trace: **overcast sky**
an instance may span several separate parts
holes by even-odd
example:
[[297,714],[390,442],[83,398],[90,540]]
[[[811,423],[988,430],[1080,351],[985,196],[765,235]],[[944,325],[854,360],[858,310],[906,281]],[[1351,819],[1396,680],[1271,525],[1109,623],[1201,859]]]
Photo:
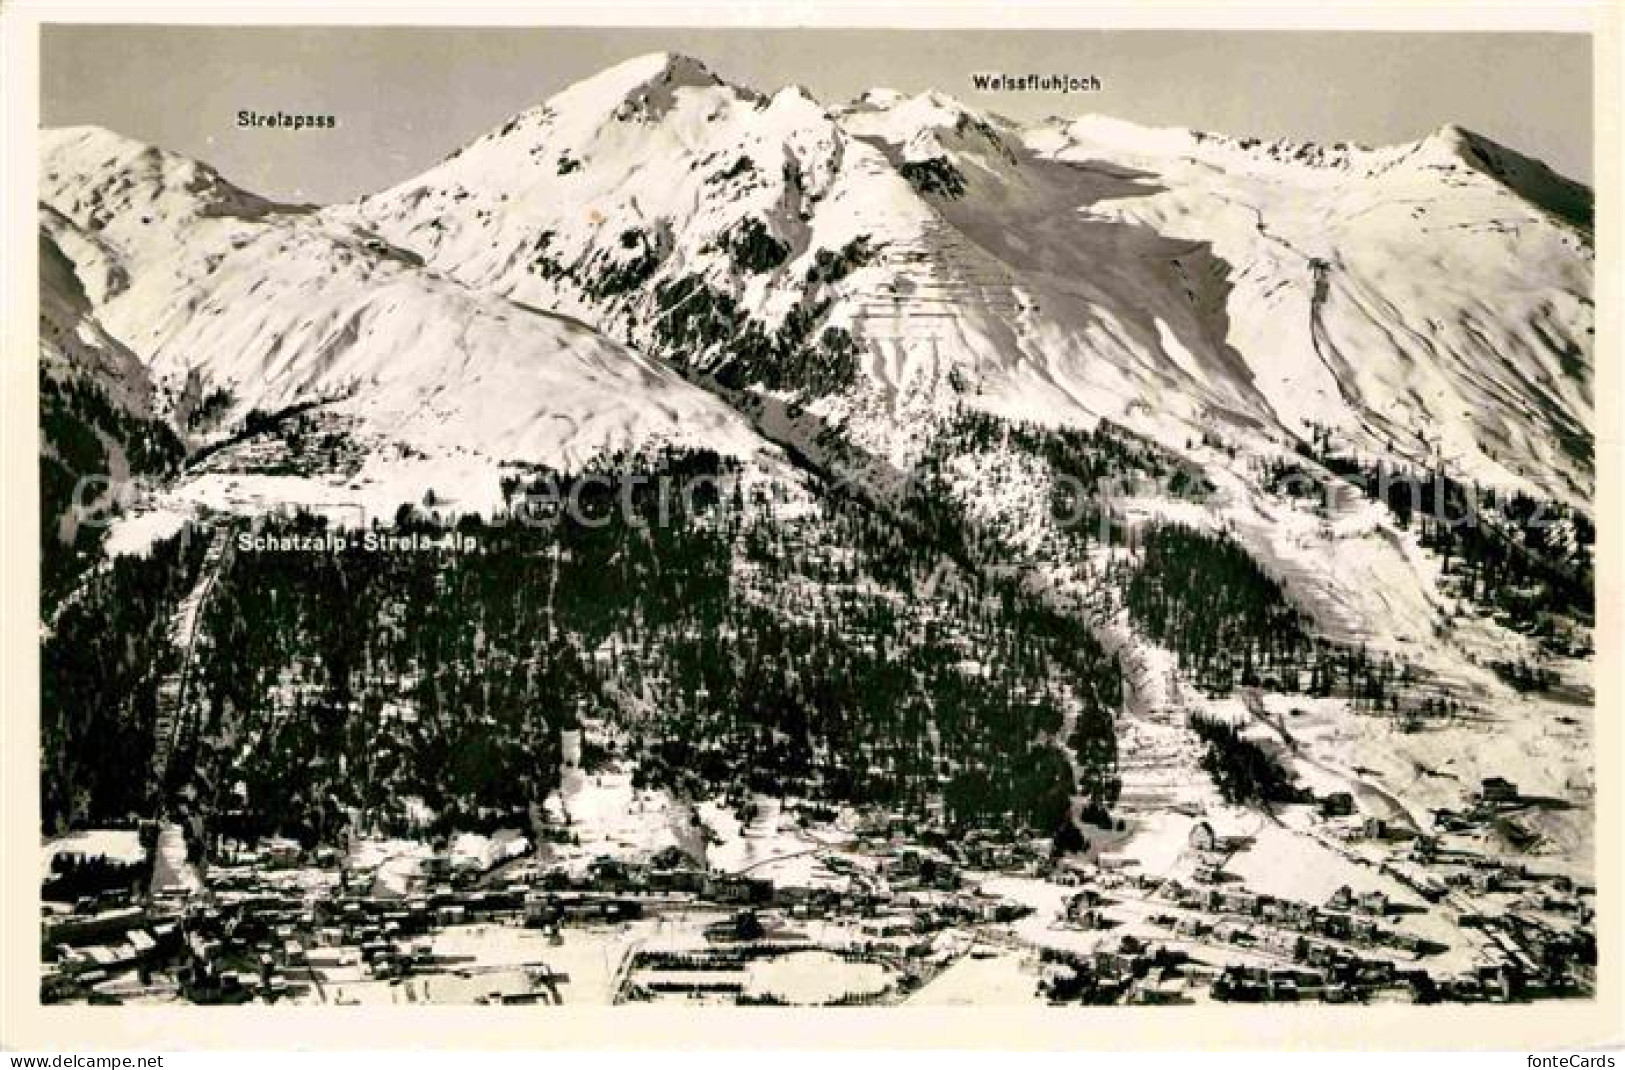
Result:
[[[1384,144],[1415,139],[1451,121],[1544,160],[1565,175],[1592,182],[1591,40],[1583,35],[1109,31],[749,30],[135,27],[47,26],[42,31],[42,116],[46,125],[96,124],[210,162],[236,184],[277,199],[328,203],[375,191],[424,170],[460,145],[583,76],[640,53],[667,50],[692,54],[728,81],[767,91],[798,82],[824,102],[842,102],[875,85],[911,91],[934,88],[1017,119],[1099,112],[1151,125],[1176,125],[1240,135]],[[978,93],[969,82],[973,72],[1060,73],[1100,78],[1103,91],[1090,94]],[[329,131],[240,130],[234,123],[238,110],[333,113],[339,128]]]

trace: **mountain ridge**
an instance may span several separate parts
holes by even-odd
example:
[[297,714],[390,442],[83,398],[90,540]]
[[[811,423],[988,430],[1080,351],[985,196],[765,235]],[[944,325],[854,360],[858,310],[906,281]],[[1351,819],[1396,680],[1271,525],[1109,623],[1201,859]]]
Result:
[[[1176,129],[1154,130],[1090,115],[1065,122],[1059,133],[1072,143],[1055,145],[1056,127],[1018,127],[933,90],[912,96],[874,91],[831,112],[802,90],[789,86],[770,97],[723,82],[697,59],[673,53],[655,53],[625,61],[576,84],[469,143],[453,157],[514,135],[528,117],[547,127],[556,115],[579,105],[591,114],[558,136],[565,140],[600,137],[606,127],[635,119],[640,126],[661,126],[687,94],[710,94],[754,113],[764,112],[768,132],[755,131],[762,148],[784,152],[783,176],[744,177],[743,211],[720,208],[714,221],[662,218],[657,208],[647,234],[631,224],[650,221],[636,195],[620,204],[625,227],[615,220],[613,200],[589,211],[603,216],[595,228],[600,233],[620,228],[615,242],[592,238],[581,257],[633,289],[667,272],[673,253],[695,257],[704,276],[704,242],[757,240],[767,256],[798,269],[813,253],[830,254],[861,237],[851,225],[828,241],[816,238],[807,224],[843,167],[842,153],[867,141],[888,145],[923,166],[952,156],[973,162],[971,178],[999,197],[1022,196],[1012,141],[1019,139],[1040,156],[1086,157],[1093,146],[1109,140],[1132,142],[1133,154],[1180,154],[1193,147],[1203,152],[1287,157],[1288,168],[1321,166],[1326,152],[1366,155],[1374,161],[1366,170],[1380,176],[1400,163],[1449,158],[1485,175],[1557,217],[1573,221],[1578,209],[1567,199],[1574,189],[1541,164],[1451,124],[1416,142],[1377,150],[1337,145],[1328,150],[1302,143],[1264,143]],[[57,189],[57,208],[71,215],[91,204],[75,221],[100,241],[117,240],[139,217],[142,226],[187,226],[206,219],[254,219],[309,213],[306,207],[277,204],[232,185],[207,166],[91,126],[49,131],[42,138],[45,154],[42,180],[50,191],[60,171],[80,176],[77,189]],[[494,288],[533,307],[558,307],[587,320],[603,293],[580,295],[578,284],[537,289],[513,279],[512,251],[507,263],[494,263],[473,272],[464,255],[444,266],[470,286]],[[770,328],[790,312],[821,307],[803,291],[736,281],[730,296]],[[324,209],[317,214],[332,218],[378,215],[376,205],[406,191],[416,205],[433,184],[420,177],[363,199],[355,206]],[[957,199],[923,191],[923,207],[895,189],[880,195],[885,206],[913,216],[915,234]],[[1161,342],[1139,343],[1163,367],[1178,367],[1190,356],[1193,333],[1160,326]],[[1221,388],[1235,398],[1253,395],[1256,370]],[[393,233],[384,237],[403,250],[435,244],[404,233],[392,222]],[[854,316],[843,315],[838,294],[835,313],[824,318],[834,330],[851,332]],[[992,161],[977,159],[979,143],[963,142],[967,126],[990,147]],[[532,232],[549,217],[521,204]],[[728,226],[761,226],[760,234],[725,235]],[[681,241],[710,226],[697,251]],[[1130,180],[1112,192],[1130,192],[1146,180]],[[1216,339],[1207,348],[1223,354],[1229,343]],[[956,138],[953,153],[943,148],[941,136]],[[503,202],[521,191],[512,189],[495,193]],[[1131,209],[1116,218],[1143,222]],[[732,166],[753,162],[743,150]],[[882,161],[855,164],[873,171]],[[714,105],[704,123],[720,118]],[[438,229],[450,215],[443,214],[432,222]],[[1287,426],[1288,434],[1302,434],[1303,427]],[[891,135],[873,124],[894,125]],[[740,129],[754,129],[747,115]],[[702,189],[697,203],[711,203]],[[1563,432],[1571,436],[1578,429],[1571,423]],[[452,192],[459,202],[470,191]],[[590,271],[578,258],[577,271]],[[635,228],[641,237],[626,240]]]
[[[797,92],[794,107],[775,113],[784,92],[768,97],[722,83],[707,75],[675,90],[657,122],[622,123],[602,107],[594,78],[579,83],[528,114],[549,114],[528,141],[496,146],[490,133],[470,143],[482,152],[477,165],[459,157],[389,190],[361,199],[353,211],[472,285],[496,288],[532,303],[557,304],[592,320],[595,306],[606,305],[613,328],[632,330],[639,345],[659,345],[646,326],[665,315],[649,290],[695,278],[771,335],[790,311],[818,309],[824,297],[835,297],[819,322],[864,338],[854,322],[868,313],[885,322],[885,310],[869,296],[855,303],[793,283],[789,276],[811,270],[810,256],[835,253],[867,231],[874,244],[922,248],[928,257],[939,254],[928,234],[942,216],[985,201],[990,215],[1027,203],[1037,216],[1059,214],[1101,199],[1124,203],[1149,195],[1147,178],[1107,175],[1069,190],[1056,180],[1035,195],[1033,181],[1055,173],[1049,157],[1064,157],[1069,167],[1101,155],[1042,126],[1019,128],[939,94],[868,94],[856,104],[828,110]],[[1247,344],[1232,347],[1224,321],[1205,314],[1183,329],[1175,321],[1186,314],[1172,308],[1160,316],[1176,345],[1149,336],[1109,360],[1121,368],[1180,369],[1194,353],[1198,365],[1221,368],[1236,361],[1232,348],[1255,366]],[[1490,161],[1513,154],[1490,155],[1488,141],[1448,129],[1409,145],[1373,151],[1372,179],[1397,192],[1405,182],[1425,181],[1430,198],[1454,197],[1469,175],[1417,168],[1395,173],[1394,168],[1434,154],[1456,160],[1476,145]],[[1484,431],[1502,434],[1501,429],[1460,428],[1465,404],[1446,415],[1447,394],[1402,432],[1441,426],[1452,431],[1450,451],[1462,454],[1470,475],[1513,485],[1533,477],[1547,493],[1573,496],[1565,481],[1573,476],[1582,492],[1589,479],[1582,467],[1552,479],[1539,472],[1551,456],[1530,465],[1533,476],[1511,471],[1488,457]],[[1306,434],[1305,421],[1332,420],[1368,440],[1373,434],[1335,396],[1364,398],[1328,381],[1322,388],[1327,400],[1310,411],[1273,412],[1293,391],[1277,386],[1261,412],[1265,419],[1282,419],[1287,437]],[[719,262],[714,251],[731,243],[730,227],[759,229],[766,278]],[[1281,358],[1269,356],[1264,371],[1222,372],[1196,387],[1222,408],[1256,392],[1254,382]],[[1285,178],[1335,174],[1305,164],[1301,147],[1263,158]],[[1010,342],[961,339],[959,364],[982,365],[989,350],[1009,352]],[[681,62],[660,54],[628,63],[638,85]],[[966,245],[960,276],[991,279],[982,251]],[[871,348],[884,364],[906,375],[919,360],[890,352],[883,342]],[[1120,315],[1127,299],[1086,295],[1084,308]],[[1047,361],[1041,377],[1065,380],[1076,375],[1079,363]],[[1076,233],[1113,239],[1104,251],[1123,264],[1124,239],[1097,228]],[[1206,136],[1179,132],[1174,136],[1211,154],[1223,145]],[[1122,387],[1088,375],[1086,392],[1106,399]],[[1133,214],[1114,209],[1115,220],[1155,231],[1161,224]],[[1009,294],[1044,280],[1018,274],[997,286]],[[564,105],[585,95],[596,100],[590,115],[571,116]],[[577,152],[597,153],[604,163],[578,171]],[[704,181],[677,178],[684,166],[710,168]],[[1523,332],[1519,346],[1552,330],[1544,324]],[[1128,255],[1139,258],[1156,245],[1149,234]],[[895,374],[880,372],[882,389],[900,390]],[[640,140],[622,142],[623,125],[640,130]],[[1001,224],[992,218],[966,222],[985,231]],[[1124,408],[1109,402],[1099,415],[1126,416]],[[941,280],[927,278],[919,289],[942,293]],[[1021,296],[995,302],[1002,307],[1026,307]],[[1177,255],[1154,252],[1178,274]],[[1167,284],[1143,279],[1134,284],[1141,292]],[[1418,383],[1398,387],[1411,395],[1433,387]],[[1306,286],[1295,278],[1277,278],[1272,285]],[[541,154],[557,164],[558,174],[535,160]],[[1224,150],[1254,162],[1252,149]],[[1103,336],[1084,343],[1090,350],[1111,342]],[[1572,433],[1574,420],[1562,415],[1564,436]],[[1044,240],[1049,228],[1035,224],[1033,237]],[[576,275],[609,281],[582,286]],[[551,242],[547,250],[530,243],[539,235]],[[977,188],[970,198],[957,188],[968,182]],[[1018,254],[994,248],[994,261]],[[1558,326],[1559,335],[1573,336],[1578,327]],[[635,237],[623,249],[619,243],[635,230],[646,239]],[[1333,378],[1348,380],[1357,373],[1339,369]],[[1392,378],[1404,380],[1414,373],[1401,367]],[[1589,259],[1589,238],[1575,248]],[[1202,271],[1230,272],[1212,261]],[[1453,301],[1445,307],[1452,318],[1461,315]],[[1468,388],[1460,381],[1449,384],[1453,394]],[[698,292],[699,282],[687,282],[685,292]],[[1185,283],[1200,292],[1208,281]],[[1197,239],[1211,243],[1211,234],[1190,234]],[[1007,371],[1023,374],[1025,360]],[[597,221],[583,229],[579,216]],[[1486,216],[1499,207],[1486,200]],[[1017,152],[1030,164],[1016,167]],[[1163,237],[1187,238],[1175,229]],[[1050,253],[1058,268],[1066,259]],[[1376,433],[1393,439],[1392,428]]]

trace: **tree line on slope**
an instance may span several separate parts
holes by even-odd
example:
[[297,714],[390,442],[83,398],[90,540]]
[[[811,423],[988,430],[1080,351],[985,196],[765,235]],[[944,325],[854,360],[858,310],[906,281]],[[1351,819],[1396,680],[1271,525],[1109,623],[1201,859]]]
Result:
[[88,378],[41,375],[40,400],[41,437],[40,482],[41,616],[48,619],[85,570],[98,560],[106,526],[78,513],[83,506],[105,519],[117,511],[119,489],[112,486],[113,467],[110,448],[122,450],[131,475],[161,477],[177,469],[185,454],[179,438],[163,423],[137,416],[110,401],[105,392]]
[[[390,532],[469,535],[480,550],[240,552],[222,573],[204,615],[195,680],[204,713],[159,801],[114,790],[110,771],[139,768],[152,757],[151,720],[132,699],[147,685],[75,654],[97,622],[77,615],[48,643],[51,719],[66,724],[78,708],[118,711],[119,749],[49,739],[48,791],[57,799],[80,789],[57,772],[63,762],[108,771],[85,780],[82,807],[52,806],[66,820],[94,822],[162,801],[208,815],[218,830],[249,836],[280,832],[318,843],[359,821],[386,831],[480,827],[528,815],[558,784],[559,733],[589,716],[618,720],[633,732],[642,781],[690,794],[758,790],[894,807],[958,827],[990,825],[1049,833],[1062,824],[1077,784],[1053,738],[1080,705],[1075,735],[1089,745],[1084,789],[1102,810],[1116,799],[1112,715],[1120,698],[1119,669],[1071,623],[1011,591],[972,580],[950,599],[919,599],[898,580],[924,577],[939,553],[900,535],[883,513],[824,496],[806,518],[729,507],[743,491],[736,463],[708,453],[667,452],[571,474],[533,472],[525,478],[573,489],[592,525],[565,514],[543,523],[436,519],[402,512]],[[103,635],[105,643],[144,634],[147,661],[164,659],[163,624],[185,591],[134,584],[127,569],[147,575],[162,552],[110,577],[107,600],[143,621]],[[677,513],[658,523],[655,475],[720,488],[666,502]],[[266,519],[261,535],[322,534],[320,519]],[[650,477],[626,517],[618,499],[629,471]],[[515,503],[527,489],[522,478],[507,485]]]
[[1589,630],[1595,615],[1594,570],[1595,525],[1587,514],[1565,504],[1456,479],[1441,465],[1426,467],[1351,455],[1335,449],[1329,428],[1313,428],[1309,441],[1297,445],[1303,461],[1280,457],[1265,463],[1262,473],[1265,488],[1324,501],[1339,483],[1350,484],[1388,509],[1400,527],[1415,530],[1423,547],[1440,556],[1449,586],[1463,598],[1530,633],[1556,651],[1578,652],[1585,644],[1573,625]]

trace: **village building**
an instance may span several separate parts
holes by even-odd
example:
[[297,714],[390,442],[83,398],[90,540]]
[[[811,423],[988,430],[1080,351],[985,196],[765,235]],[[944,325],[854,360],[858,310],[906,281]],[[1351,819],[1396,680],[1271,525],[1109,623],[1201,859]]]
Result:
[[1325,817],[1340,817],[1353,815],[1355,809],[1353,795],[1348,792],[1335,792],[1327,795],[1320,800],[1320,812]]

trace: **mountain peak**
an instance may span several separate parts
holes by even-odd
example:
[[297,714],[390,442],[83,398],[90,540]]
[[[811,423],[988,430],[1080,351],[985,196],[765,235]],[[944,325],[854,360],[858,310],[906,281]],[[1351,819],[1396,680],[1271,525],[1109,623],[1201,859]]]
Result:
[[1464,165],[1489,177],[1520,197],[1577,227],[1589,231],[1592,225],[1593,197],[1590,189],[1559,174],[1543,162],[1506,147],[1490,138],[1454,123],[1447,123],[1417,143],[1417,154],[1428,162]]
[[444,162],[449,163],[472,150],[481,155],[477,170],[500,166],[488,155],[559,159],[561,166],[571,166],[569,152],[578,151],[605,130],[626,123],[657,122],[678,107],[680,91],[730,93],[751,103],[761,98],[751,91],[729,86],[697,59],[673,52],[655,52],[636,56],[575,81],[537,105],[519,113],[452,153]]
[[572,84],[548,103],[559,110],[577,107],[620,111],[629,107],[655,116],[669,110],[675,91],[685,88],[712,88],[725,84],[700,61],[692,57],[672,52],[655,52],[631,58]]
[[671,82],[684,84],[713,85],[721,81],[701,60],[685,54],[667,51],[658,51],[637,56],[607,68],[589,80],[604,79],[608,80],[625,79],[638,83]]
[[1448,141],[1464,141],[1481,137],[1455,122],[1445,122],[1430,136]]
[[881,87],[867,90],[841,110],[851,114],[878,112],[892,112],[907,116],[917,124],[945,127],[953,126],[966,117],[973,120],[985,119],[982,113],[949,94],[931,88],[912,95],[894,89]]
[[822,106],[816,97],[806,86],[799,83],[793,83],[784,86],[772,94],[772,99],[776,101],[782,99]]
[[1454,122],[1447,122],[1417,141],[1414,148],[1422,154],[1469,163],[1478,168],[1486,160],[1503,150],[1491,140]]
[[889,89],[871,89],[836,113],[843,128],[854,136],[876,138],[899,147],[908,160],[922,160],[967,150],[979,152],[990,149],[999,158],[1014,160],[1011,145],[1020,140],[1009,120],[979,110],[946,93],[929,89],[911,96]]
[[279,208],[277,204],[234,186],[207,164],[93,125],[43,129],[40,134],[41,197],[79,225],[96,230],[120,213],[119,208],[139,204],[146,222],[187,217],[233,215],[254,218]]

